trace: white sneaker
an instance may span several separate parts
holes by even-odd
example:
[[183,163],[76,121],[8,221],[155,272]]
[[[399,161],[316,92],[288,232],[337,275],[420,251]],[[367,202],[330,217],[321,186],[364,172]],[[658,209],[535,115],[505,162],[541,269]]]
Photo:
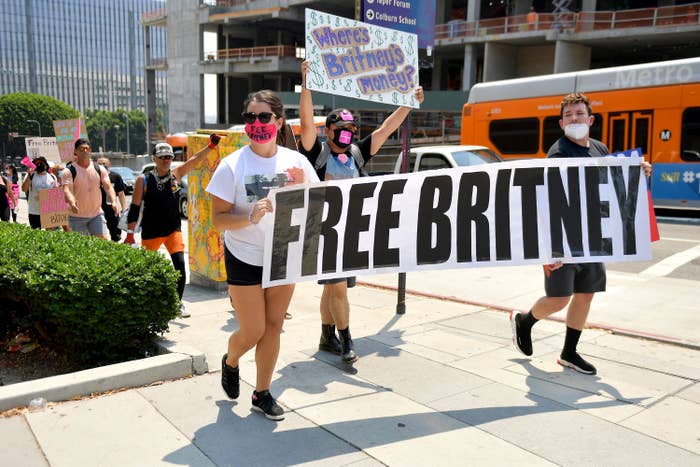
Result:
[[191,316],[191,314],[185,307],[184,303],[181,303],[179,317],[183,318],[187,318]]

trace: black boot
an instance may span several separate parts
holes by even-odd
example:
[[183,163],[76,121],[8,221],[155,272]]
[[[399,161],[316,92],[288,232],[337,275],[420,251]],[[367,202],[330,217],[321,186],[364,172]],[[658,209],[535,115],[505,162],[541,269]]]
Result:
[[319,350],[341,355],[342,351],[341,344],[337,337],[335,333],[335,325],[322,324],[322,332],[319,344]]
[[342,346],[342,350],[341,357],[343,363],[350,364],[355,362],[359,358],[353,349],[354,345],[348,328],[342,330],[338,330],[340,342]]

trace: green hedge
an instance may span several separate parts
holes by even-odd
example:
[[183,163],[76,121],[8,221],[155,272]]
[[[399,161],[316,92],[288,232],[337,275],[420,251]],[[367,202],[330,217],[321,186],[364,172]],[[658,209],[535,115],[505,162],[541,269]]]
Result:
[[25,225],[0,222],[0,310],[6,300],[22,303],[27,316],[16,317],[36,324],[51,338],[53,347],[73,353],[72,359],[85,363],[106,364],[143,356],[145,351],[151,348],[153,338],[168,330],[168,321],[176,317],[180,304],[177,292],[178,272],[174,270],[169,260],[156,252],[147,251],[93,237],[59,231],[34,230]]

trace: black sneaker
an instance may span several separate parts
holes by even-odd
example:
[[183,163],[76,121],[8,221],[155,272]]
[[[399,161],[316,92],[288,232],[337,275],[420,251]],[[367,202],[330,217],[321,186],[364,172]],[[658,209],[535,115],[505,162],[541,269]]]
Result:
[[512,339],[514,347],[525,356],[531,356],[533,353],[531,337],[531,327],[527,332],[521,324],[523,313],[514,311],[511,311],[510,316],[510,321],[513,335]]
[[268,390],[265,390],[260,392],[254,391],[252,398],[252,410],[261,412],[267,419],[279,421],[284,419],[284,411],[271,395]]
[[232,399],[237,399],[240,391],[239,372],[239,367],[233,368],[226,364],[227,354],[222,357],[222,362],[221,385],[228,397]]
[[578,353],[574,353],[570,355],[565,355],[563,352],[557,362],[561,365],[565,367],[571,368],[581,373],[591,375],[595,375],[597,372],[596,368],[591,364],[582,358]]

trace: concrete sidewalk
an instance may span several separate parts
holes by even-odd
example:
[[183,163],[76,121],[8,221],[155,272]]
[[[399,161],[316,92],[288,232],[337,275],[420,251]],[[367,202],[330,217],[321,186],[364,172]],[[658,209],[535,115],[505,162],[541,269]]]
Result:
[[[208,374],[56,405],[0,420],[0,437],[4,438],[3,465],[241,465],[505,465],[700,465],[700,362],[698,350],[594,330],[584,332],[580,349],[599,369],[598,376],[584,376],[555,364],[563,339],[564,325],[550,321],[539,322],[534,332],[535,357],[526,360],[513,350],[507,314],[490,308],[409,295],[406,315],[395,315],[395,293],[361,286],[351,290],[352,329],[360,359],[352,368],[341,365],[337,356],[318,352],[320,287],[313,283],[298,284],[290,311],[294,317],[286,322],[272,392],[288,411],[284,421],[274,423],[249,410],[255,375],[253,351],[241,359],[242,394],[237,401],[228,401],[219,385],[219,363],[229,335],[238,326],[225,293],[189,286],[184,297],[193,317],[174,321],[166,338],[170,345],[196,348],[205,355],[211,369]],[[420,284],[432,287],[423,277]]]

